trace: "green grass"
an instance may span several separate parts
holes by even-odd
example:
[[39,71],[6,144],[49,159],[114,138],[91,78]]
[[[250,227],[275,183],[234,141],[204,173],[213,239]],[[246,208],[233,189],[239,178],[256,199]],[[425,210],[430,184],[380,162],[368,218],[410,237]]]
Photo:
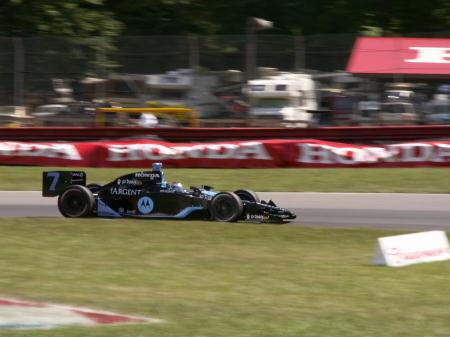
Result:
[[[218,190],[233,190],[237,188],[247,188],[259,191],[306,191],[329,192],[390,192],[413,193],[450,193],[450,168],[408,168],[404,169],[396,168],[379,169],[371,168],[313,169],[287,168],[284,169],[166,169],[165,174],[169,182],[176,181],[181,181],[185,186],[206,184],[214,186]],[[0,166],[0,190],[40,190],[42,171],[53,168]],[[85,168],[88,175],[88,182],[96,182],[105,183],[125,173],[136,171],[136,169],[111,169]]]
[[0,331],[0,336],[67,337],[121,337],[125,336],[192,337],[310,337],[449,336],[448,309],[450,305],[449,261],[398,268],[378,267],[369,264],[375,251],[377,237],[399,233],[379,230],[316,228],[247,224],[226,224],[207,222],[188,222],[84,219],[3,219],[0,223],[0,296],[76,305],[164,319],[167,323],[155,325],[139,325],[104,327],[70,327],[53,330],[19,331]]

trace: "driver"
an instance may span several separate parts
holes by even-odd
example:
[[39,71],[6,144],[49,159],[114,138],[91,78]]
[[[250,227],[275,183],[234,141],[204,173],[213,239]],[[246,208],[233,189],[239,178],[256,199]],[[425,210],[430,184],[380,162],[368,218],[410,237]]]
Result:
[[162,165],[164,165],[160,162],[154,162],[156,163],[152,163],[152,171],[155,172],[160,172],[162,175]]
[[159,173],[161,177],[161,188],[163,189],[167,188],[167,181],[165,180],[164,173],[162,170],[162,165],[164,165],[160,162],[155,162],[157,163],[152,163],[152,171],[155,172]]
[[172,189],[177,192],[181,192],[180,193],[184,192],[183,186],[182,184],[178,182],[174,182],[172,185]]

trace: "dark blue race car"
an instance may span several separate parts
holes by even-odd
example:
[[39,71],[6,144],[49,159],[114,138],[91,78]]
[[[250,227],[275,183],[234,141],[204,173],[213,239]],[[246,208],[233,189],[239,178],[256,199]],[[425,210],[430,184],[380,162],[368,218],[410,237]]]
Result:
[[161,163],[153,163],[151,171],[139,171],[122,176],[105,185],[93,184],[86,185],[86,173],[82,171],[49,171],[43,172],[43,197],[58,197],[58,208],[63,216],[72,218],[81,217],[118,217],[151,218],[200,219],[228,222],[242,221],[276,223],[284,223],[296,218],[289,210],[277,207],[273,201],[260,201],[259,197],[253,191],[242,189],[231,192],[215,192],[211,186],[192,187],[188,190],[183,189],[180,183],[168,184],[165,179]]

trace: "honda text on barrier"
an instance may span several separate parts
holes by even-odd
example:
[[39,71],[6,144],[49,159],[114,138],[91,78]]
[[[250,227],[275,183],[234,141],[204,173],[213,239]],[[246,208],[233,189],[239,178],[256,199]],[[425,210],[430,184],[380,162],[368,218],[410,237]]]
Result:
[[273,201],[260,201],[259,197],[252,191],[243,189],[232,192],[215,192],[210,186],[193,187],[186,191],[180,183],[168,184],[165,180],[161,163],[153,163],[151,171],[144,171],[132,173],[122,176],[105,185],[93,184],[86,185],[86,173],[81,171],[51,171],[43,172],[43,197],[58,197],[58,208],[63,216],[72,218],[93,216],[104,217],[164,218],[187,219],[208,219],[226,222],[244,221],[264,223],[284,223],[297,217],[288,210],[277,207]]

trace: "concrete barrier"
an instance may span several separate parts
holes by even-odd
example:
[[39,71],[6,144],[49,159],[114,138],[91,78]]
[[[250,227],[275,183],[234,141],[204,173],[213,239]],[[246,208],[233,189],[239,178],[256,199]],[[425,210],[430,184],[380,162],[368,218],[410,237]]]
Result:
[[82,141],[108,139],[133,138],[154,138],[172,142],[208,141],[219,140],[246,140],[269,139],[318,139],[328,141],[338,141],[355,143],[393,142],[404,141],[427,140],[450,139],[450,125],[412,125],[410,126],[343,127],[305,128],[166,128],[112,127],[94,127],[90,128],[72,127],[33,127],[11,128],[0,128],[0,140],[7,141]]

